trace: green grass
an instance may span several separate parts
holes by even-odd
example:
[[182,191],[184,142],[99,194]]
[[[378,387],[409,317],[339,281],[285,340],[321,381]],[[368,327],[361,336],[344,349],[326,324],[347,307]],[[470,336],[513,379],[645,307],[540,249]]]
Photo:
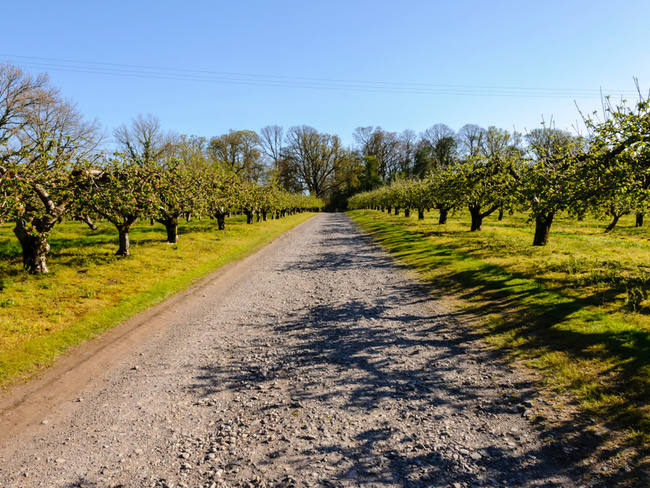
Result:
[[424,221],[373,211],[355,211],[348,214],[399,260],[432,284],[432,293],[457,297],[462,302],[462,315],[478,324],[480,333],[491,346],[507,352],[509,357],[542,374],[544,388],[556,395],[568,394],[578,402],[581,410],[611,430],[618,444],[623,443],[637,453],[632,456],[639,462],[646,456],[636,449],[650,445],[650,306],[646,299],[650,283],[650,229],[634,227],[630,218],[610,234],[604,234],[605,223],[594,220],[579,222],[559,218],[553,229],[549,246],[532,247],[533,228],[524,215],[509,216],[500,222],[492,218],[486,220],[482,231],[469,233],[469,215],[458,214],[445,225],[437,225],[437,215],[428,215]]
[[0,387],[5,387],[30,376],[47,366],[66,349],[98,334],[176,293],[217,268],[253,252],[278,235],[313,216],[308,212],[277,220],[245,225],[245,216],[227,220],[227,234],[216,230],[216,221],[196,221],[179,224],[179,244],[167,245],[165,229],[160,225],[137,224],[131,233],[131,257],[116,257],[117,233],[110,224],[100,222],[98,230],[92,231],[80,223],[70,222],[57,226],[49,240],[51,248],[48,258],[49,274],[29,275],[22,268],[20,247],[12,232],[13,224],[0,225]]

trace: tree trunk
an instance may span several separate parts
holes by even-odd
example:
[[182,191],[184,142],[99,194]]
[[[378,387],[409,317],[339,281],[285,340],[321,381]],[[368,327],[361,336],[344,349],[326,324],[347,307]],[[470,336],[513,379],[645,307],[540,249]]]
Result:
[[23,258],[23,266],[29,273],[33,274],[48,273],[49,271],[46,264],[46,255],[50,248],[45,237],[28,235],[21,221],[19,220],[14,228],[14,232],[20,243],[22,248]]
[[617,224],[618,221],[620,217],[621,216],[615,213],[614,212],[612,222],[609,224],[605,230],[606,234],[607,233],[614,229],[614,228]]
[[482,222],[484,218],[490,215],[501,207],[497,206],[493,206],[486,211],[481,213],[481,206],[477,204],[472,204],[474,205],[469,205],[469,210],[471,215],[472,221],[471,227],[470,231],[480,231],[482,227]]
[[449,210],[445,208],[440,208],[439,210],[440,214],[439,217],[439,221],[438,223],[439,225],[447,223],[448,213]]
[[383,207],[381,207],[381,212],[385,212],[385,208]]
[[390,214],[392,210],[392,206],[389,205],[387,208],[387,213]]
[[546,212],[536,216],[536,225],[534,238],[533,242],[533,246],[540,246],[545,245],[548,243],[550,231],[554,216],[554,212]]
[[474,232],[475,231],[480,231],[482,227],[482,224],[483,216],[480,212],[480,209],[479,211],[470,209],[471,219],[471,227],[470,231]]
[[225,220],[226,214],[224,213],[217,213],[216,215],[218,226],[218,230],[223,231],[225,231],[226,226],[225,225]]
[[498,221],[502,221],[504,216],[504,209],[503,205],[499,208]]
[[410,208],[408,207],[406,207],[404,212],[404,216],[406,217],[410,217]]
[[418,211],[418,220],[424,220],[424,210],[423,208],[419,208]]
[[268,214],[267,210],[262,210],[262,221],[266,222],[267,220],[267,212]]
[[399,215],[400,207],[396,206],[394,210],[394,215],[397,216]]
[[637,212],[636,217],[635,227],[641,227],[643,226],[643,222],[644,214],[642,213],[638,213]]
[[281,216],[282,218],[286,217],[286,209],[282,209],[281,212]]
[[119,256],[130,256],[130,249],[129,230],[130,226],[118,226],[119,240],[119,248],[116,254]]
[[165,223],[165,226],[167,234],[167,242],[170,244],[175,244],[178,242],[177,225],[177,220],[173,219]]
[[254,212],[250,210],[246,209],[245,208],[244,212],[247,218],[247,224],[253,224],[254,218]]
[[178,218],[181,216],[176,216],[156,219],[156,221],[160,223],[165,226],[167,234],[167,243],[172,244],[176,244],[178,241],[178,232],[177,234]]
[[188,224],[191,220],[191,213],[189,212],[187,212],[185,216],[186,218],[186,222],[188,222]]

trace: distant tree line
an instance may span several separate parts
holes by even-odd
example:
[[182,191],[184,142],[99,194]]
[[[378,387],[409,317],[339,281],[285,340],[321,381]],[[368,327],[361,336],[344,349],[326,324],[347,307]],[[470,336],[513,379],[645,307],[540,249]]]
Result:
[[[554,217],[564,211],[580,220],[589,213],[599,217],[608,217],[612,220],[605,230],[611,232],[622,215],[632,214],[636,216],[636,225],[641,226],[650,204],[650,106],[639,90],[639,100],[629,107],[625,101],[616,106],[606,99],[601,120],[584,116],[587,135],[575,135],[551,126],[535,129],[524,135],[492,127],[483,129],[475,125],[465,125],[456,134],[445,125],[436,125],[421,135],[410,166],[394,165],[395,170],[391,176],[380,171],[391,166],[386,163],[366,165],[378,173],[372,181],[385,184],[361,186],[362,192],[349,197],[350,208],[367,208],[410,215],[411,209],[417,209],[419,219],[424,219],[424,212],[431,209],[439,210],[439,223],[444,224],[450,211],[466,208],[471,216],[471,231],[480,231],[484,218],[498,211],[500,220],[505,212],[528,211],[535,223],[534,246],[547,244]],[[366,150],[365,161],[377,161],[381,152]],[[390,140],[379,130],[364,129],[364,134],[377,134],[377,139]]]
[[[48,248],[45,236],[63,218],[76,218],[92,225],[92,215],[112,221],[120,237],[119,254],[128,254],[128,229],[139,218],[150,218],[165,224],[171,243],[179,216],[193,214],[216,218],[222,228],[225,214],[242,211],[251,223],[254,215],[276,215],[302,208],[362,208],[418,210],[438,209],[442,223],[453,210],[466,207],[472,218],[471,230],[480,230],[484,218],[496,212],[528,210],[536,223],[535,245],[546,244],[554,217],[562,211],[581,218],[589,212],[612,219],[610,231],[622,215],[634,213],[640,226],[648,206],[650,156],[648,102],[641,95],[635,105],[614,105],[606,98],[602,120],[583,117],[588,134],[579,136],[546,124],[525,134],[492,126],[485,128],[470,123],[455,131],[445,124],[436,124],[418,135],[414,131],[390,132],[378,127],[359,127],[352,133],[354,144],[346,148],[338,135],[327,134],[308,126],[267,126],[258,131],[234,130],[209,138],[163,130],[159,117],[140,114],[112,131],[112,139],[96,120],[87,120],[72,102],[50,85],[47,75],[34,76],[11,64],[0,64],[0,219],[16,219],[15,233],[23,246],[25,266],[35,272],[46,269],[44,258]],[[111,155],[108,146],[118,151]]]

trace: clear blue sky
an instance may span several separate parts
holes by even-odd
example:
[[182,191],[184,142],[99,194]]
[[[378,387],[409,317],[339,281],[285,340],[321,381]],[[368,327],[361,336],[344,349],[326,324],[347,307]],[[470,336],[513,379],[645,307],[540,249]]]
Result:
[[34,72],[47,71],[66,97],[73,98],[86,116],[96,117],[110,130],[142,112],[159,116],[165,129],[210,137],[235,129],[257,130],[266,125],[310,125],[321,131],[340,135],[345,143],[352,143],[352,132],[357,126],[378,125],[393,132],[410,128],[419,133],[435,123],[446,123],[455,130],[467,123],[529,131],[552,117],[559,128],[568,128],[579,119],[574,100],[587,112],[599,108],[598,89],[616,98],[634,91],[633,77],[637,77],[646,94],[650,86],[650,1],[627,1],[441,1],[216,1],[124,1],[100,2],[23,0],[3,4],[3,27],[0,31],[0,61],[10,60]]

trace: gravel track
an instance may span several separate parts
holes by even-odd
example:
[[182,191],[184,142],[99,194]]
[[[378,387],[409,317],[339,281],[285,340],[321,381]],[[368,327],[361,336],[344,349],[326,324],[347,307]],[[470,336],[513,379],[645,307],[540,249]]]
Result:
[[0,487],[160,487],[297,486],[362,487],[578,486],[559,455],[533,428],[525,412],[534,391],[520,376],[486,351],[469,327],[460,325],[443,301],[432,298],[425,286],[408,276],[343,214],[320,214],[281,237],[231,274],[205,283],[199,292],[165,312],[166,326],[114,357],[112,362],[65,400],[5,441],[0,449]]

